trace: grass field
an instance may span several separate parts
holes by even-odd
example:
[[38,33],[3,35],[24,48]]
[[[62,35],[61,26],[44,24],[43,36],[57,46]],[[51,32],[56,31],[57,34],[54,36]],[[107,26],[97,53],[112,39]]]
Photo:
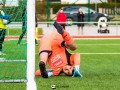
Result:
[[[119,87],[120,79],[120,39],[91,39],[93,40],[88,39],[84,40],[75,40],[76,44],[77,42],[78,49],[75,51],[70,53],[72,53],[79,52],[81,55],[81,60],[80,71],[83,75],[83,78],[76,77],[74,78],[66,76],[63,74],[59,76],[53,77],[51,77],[47,79],[45,79],[41,77],[36,77],[36,81],[38,90],[52,90],[51,87],[51,85],[55,84],[56,86],[56,90],[120,90],[120,85]],[[25,90],[26,88],[26,83],[0,83],[0,90]],[[39,57],[38,52],[38,46],[36,46],[36,71],[38,68]],[[18,43],[15,41],[6,41],[4,45],[4,48],[6,48],[13,44],[13,42]],[[25,45],[23,44],[21,44],[19,48],[16,49],[22,50],[23,49],[19,49]],[[15,50],[13,51],[10,52],[17,53],[18,53],[17,50]],[[25,59],[23,58],[19,57],[16,59]],[[7,49],[5,49],[6,51],[4,52],[9,53],[7,50]],[[7,54],[8,58],[11,56]],[[24,43],[23,40],[22,43]],[[11,45],[7,45],[10,44],[12,44]],[[14,67],[13,70],[15,70]],[[2,71],[1,69],[0,73]],[[22,54],[24,53],[23,51]]]

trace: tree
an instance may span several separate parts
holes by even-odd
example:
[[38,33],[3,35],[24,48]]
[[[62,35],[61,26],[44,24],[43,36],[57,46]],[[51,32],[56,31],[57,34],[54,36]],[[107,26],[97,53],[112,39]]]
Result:
[[120,0],[116,0],[116,2],[120,3]]
[[36,13],[37,19],[41,21],[46,20],[46,12],[47,14],[46,9],[46,0],[36,0]]

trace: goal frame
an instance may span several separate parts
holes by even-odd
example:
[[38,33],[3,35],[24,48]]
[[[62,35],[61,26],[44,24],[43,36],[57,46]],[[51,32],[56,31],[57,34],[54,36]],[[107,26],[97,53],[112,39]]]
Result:
[[35,0],[27,0],[27,89],[25,90],[32,90],[30,89],[34,90],[37,90],[35,79]]

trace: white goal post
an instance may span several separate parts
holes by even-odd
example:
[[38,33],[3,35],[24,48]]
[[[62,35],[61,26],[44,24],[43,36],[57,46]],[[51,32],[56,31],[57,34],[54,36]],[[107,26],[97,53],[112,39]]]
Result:
[[35,79],[35,0],[27,0],[27,90],[37,90]]

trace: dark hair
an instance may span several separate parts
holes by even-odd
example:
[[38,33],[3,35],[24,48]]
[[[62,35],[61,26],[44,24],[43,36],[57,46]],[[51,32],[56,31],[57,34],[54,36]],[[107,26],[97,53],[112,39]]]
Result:
[[65,75],[69,76],[73,76],[74,72],[74,69],[73,68],[72,75],[68,75],[64,73]]
[[74,71],[74,70],[73,68],[72,75],[73,77]]
[[64,10],[64,7],[61,7],[61,10]]

